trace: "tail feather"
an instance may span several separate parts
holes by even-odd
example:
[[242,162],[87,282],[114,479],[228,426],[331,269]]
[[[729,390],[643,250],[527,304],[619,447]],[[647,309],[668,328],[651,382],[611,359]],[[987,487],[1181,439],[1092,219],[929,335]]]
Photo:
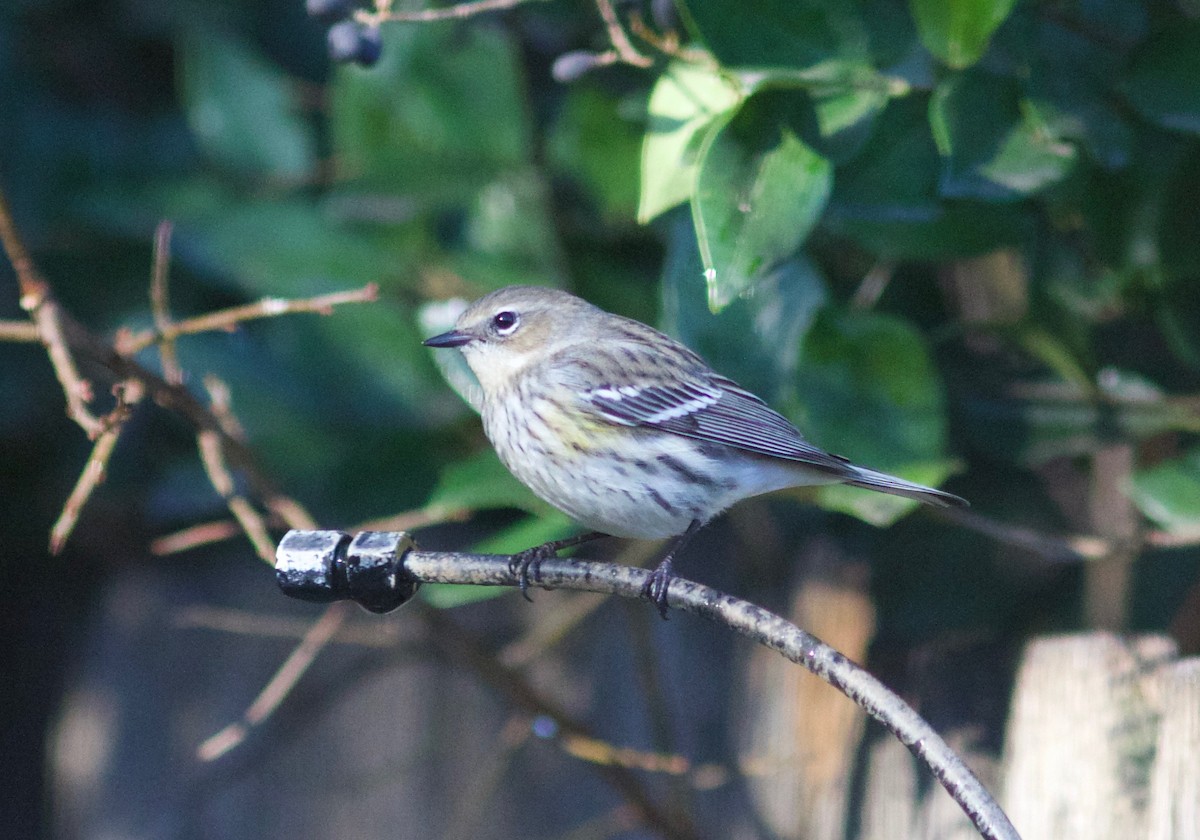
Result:
[[852,477],[843,480],[849,485],[913,499],[923,503],[941,507],[967,507],[970,503],[959,496],[912,482],[884,473],[856,466]]

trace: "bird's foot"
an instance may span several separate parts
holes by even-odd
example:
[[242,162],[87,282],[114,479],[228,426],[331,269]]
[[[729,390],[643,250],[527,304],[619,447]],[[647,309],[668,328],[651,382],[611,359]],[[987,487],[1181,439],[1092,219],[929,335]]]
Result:
[[508,566],[510,574],[516,577],[519,589],[526,601],[533,601],[528,591],[531,580],[540,584],[540,566],[543,561],[557,556],[558,547],[554,541],[526,549],[511,556]]
[[641,595],[654,604],[657,608],[662,619],[668,620],[668,591],[670,583],[673,579],[671,557],[666,557],[648,576],[641,590]]
[[560,550],[607,536],[598,532],[590,532],[565,539],[551,541],[526,549],[511,556],[508,565],[509,572],[515,577],[523,597],[528,601],[533,602],[528,592],[531,582],[541,584],[540,567],[541,563],[548,559],[555,558]]

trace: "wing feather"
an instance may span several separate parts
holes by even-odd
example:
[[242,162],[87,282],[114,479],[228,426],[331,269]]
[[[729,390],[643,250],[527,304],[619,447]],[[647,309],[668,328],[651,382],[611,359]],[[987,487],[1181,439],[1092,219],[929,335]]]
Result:
[[605,387],[586,391],[582,394],[584,401],[610,421],[625,425],[651,427],[699,440],[722,444],[753,453],[795,461],[846,476],[852,471],[845,459],[829,454],[807,442],[791,422],[765,404],[761,399],[727,379],[715,375],[703,380],[698,378],[671,383],[643,384],[639,386]]

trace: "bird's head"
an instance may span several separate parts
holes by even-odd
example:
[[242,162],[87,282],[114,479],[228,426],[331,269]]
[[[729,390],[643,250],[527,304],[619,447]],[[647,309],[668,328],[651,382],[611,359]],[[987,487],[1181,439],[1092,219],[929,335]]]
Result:
[[458,318],[454,329],[425,340],[424,345],[437,348],[458,347],[485,392],[494,394],[530,365],[548,357],[562,347],[588,340],[588,326],[602,311],[577,297],[556,289],[526,286],[509,286],[490,293],[469,305]]

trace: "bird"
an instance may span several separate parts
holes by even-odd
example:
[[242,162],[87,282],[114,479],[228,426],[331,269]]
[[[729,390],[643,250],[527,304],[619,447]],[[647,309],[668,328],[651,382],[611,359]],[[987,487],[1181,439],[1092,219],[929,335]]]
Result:
[[790,487],[842,483],[950,508],[968,505],[961,497],[855,464],[809,443],[795,425],[757,396],[721,374],[681,342],[641,322],[606,311],[570,293],[555,288],[517,285],[497,289],[467,305],[451,329],[422,342],[430,348],[458,348],[477,381],[484,432],[506,468],[536,495],[591,531],[514,554],[509,565],[526,597],[531,574],[537,580],[538,564],[562,549],[604,536],[673,540],[641,590],[665,619],[674,558],[702,526],[742,499]]

